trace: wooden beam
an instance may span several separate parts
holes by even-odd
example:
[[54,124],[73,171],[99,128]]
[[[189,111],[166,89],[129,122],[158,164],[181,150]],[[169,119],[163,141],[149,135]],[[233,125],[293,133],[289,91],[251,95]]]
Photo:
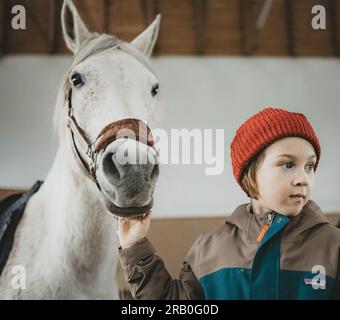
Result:
[[340,56],[340,49],[338,40],[337,29],[337,0],[329,0],[328,3],[328,8],[329,8],[328,12],[330,16],[331,32],[331,39],[332,43],[333,51],[336,56]]
[[109,31],[109,15],[110,1],[108,0],[102,0],[102,23],[103,21],[102,28],[102,32],[104,33],[108,33]]
[[251,0],[239,0],[238,2],[239,6],[238,7],[239,19],[240,41],[241,53],[244,55],[249,55],[253,53],[254,45],[254,41],[253,37],[254,35],[253,29],[254,25],[253,25]]
[[262,30],[267,21],[270,10],[273,4],[273,0],[263,0],[263,3],[259,14],[256,23],[256,30]]
[[149,23],[149,10],[148,1],[146,0],[139,0],[139,2],[143,17],[145,25],[146,27]]
[[36,16],[35,13],[34,7],[31,5],[29,5],[30,1],[29,3],[26,3],[26,10],[27,18],[29,18],[31,20],[32,24],[40,35],[41,37],[44,41],[49,51],[51,46],[50,44],[50,41],[48,33],[43,29]]
[[240,50],[243,55],[247,54],[246,45],[247,40],[246,25],[246,21],[245,12],[246,2],[243,0],[239,0],[238,4],[239,21],[240,41]]
[[296,55],[295,41],[294,34],[294,15],[293,4],[293,0],[285,0],[285,6],[286,26],[286,31],[287,47],[287,51],[289,55],[294,56]]
[[2,24],[1,40],[0,51],[0,55],[4,55],[8,53],[9,47],[9,31],[11,27],[11,23],[10,18],[11,11],[10,0],[2,0],[2,11],[3,9]]
[[146,28],[149,25],[159,12],[158,0],[139,0],[139,2],[143,17],[145,25]]
[[62,0],[51,0],[50,15],[51,19],[50,24],[50,48],[49,52],[52,54],[58,53],[59,49],[58,37],[60,30],[60,19],[59,19],[61,12],[62,4]]
[[194,18],[193,16],[194,26],[195,48],[195,54],[200,55],[204,54],[205,50],[205,35],[204,30],[205,32],[206,14],[206,0],[192,0],[193,12]]

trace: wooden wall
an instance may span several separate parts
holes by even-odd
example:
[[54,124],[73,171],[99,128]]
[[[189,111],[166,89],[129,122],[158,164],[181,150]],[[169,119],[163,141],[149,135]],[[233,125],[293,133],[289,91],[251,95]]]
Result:
[[[149,24],[158,12],[162,14],[162,20],[159,38],[156,49],[156,55],[234,55],[315,56],[339,56],[340,1],[336,0],[274,0],[266,24],[262,30],[257,30],[255,24],[265,0],[73,0],[84,20],[92,31],[112,33],[125,40],[130,41]],[[34,54],[59,53],[68,53],[61,36],[60,19],[60,11],[63,0],[0,0],[0,49],[3,54],[17,54],[30,53]],[[27,30],[12,30],[10,22],[12,17],[11,8],[16,4],[21,4],[26,8],[27,18]],[[327,11],[327,20],[326,30],[314,30],[311,26],[312,13],[311,9],[314,4],[324,5]]]

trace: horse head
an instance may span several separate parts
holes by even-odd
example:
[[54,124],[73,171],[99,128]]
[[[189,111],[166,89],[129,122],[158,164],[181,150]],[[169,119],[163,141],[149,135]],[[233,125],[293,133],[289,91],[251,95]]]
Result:
[[70,158],[74,175],[85,175],[89,178],[88,182],[96,185],[100,196],[108,211],[117,216],[126,217],[140,216],[149,212],[152,206],[154,189],[159,173],[158,154],[155,148],[149,124],[160,107],[159,82],[149,63],[149,58],[153,50],[158,35],[160,16],[155,19],[146,30],[129,43],[123,41],[111,35],[90,32],[79,15],[72,1],[65,0],[62,9],[62,26],[64,38],[68,47],[73,53],[73,60],[62,84],[63,108],[58,117],[62,119],[60,127],[61,135],[69,143],[59,140],[67,146],[68,153],[74,153]]

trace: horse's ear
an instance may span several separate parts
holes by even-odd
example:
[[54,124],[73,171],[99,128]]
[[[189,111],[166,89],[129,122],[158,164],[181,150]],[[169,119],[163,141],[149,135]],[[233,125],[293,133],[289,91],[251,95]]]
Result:
[[67,47],[74,53],[76,53],[80,46],[82,42],[90,36],[90,32],[88,30],[86,26],[80,17],[76,8],[71,0],[64,0],[61,15],[62,26],[63,34]]
[[132,45],[139,50],[144,54],[147,56],[151,56],[152,52],[158,36],[159,28],[160,24],[161,16],[162,15],[158,14],[153,22],[149,25],[147,29],[145,30],[131,42]]

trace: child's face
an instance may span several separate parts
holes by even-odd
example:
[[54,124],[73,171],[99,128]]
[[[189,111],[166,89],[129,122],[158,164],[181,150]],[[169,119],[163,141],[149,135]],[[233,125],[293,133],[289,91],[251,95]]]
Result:
[[265,149],[265,157],[257,172],[257,184],[260,195],[259,199],[255,201],[255,206],[262,211],[269,209],[288,216],[293,216],[298,214],[302,209],[309,199],[315,176],[314,169],[316,162],[316,155],[313,146],[307,141],[301,138],[289,137],[277,141]]

